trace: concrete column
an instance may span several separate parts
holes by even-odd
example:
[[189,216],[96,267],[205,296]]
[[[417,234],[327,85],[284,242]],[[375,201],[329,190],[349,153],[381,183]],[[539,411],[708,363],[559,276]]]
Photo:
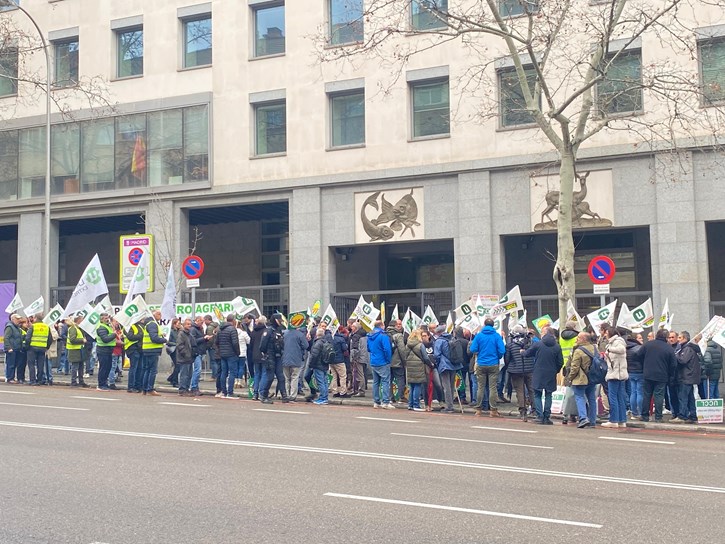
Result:
[[499,294],[502,278],[494,272],[494,267],[500,260],[499,244],[493,240],[491,224],[491,182],[489,172],[475,172],[458,175],[458,236],[454,238],[454,250],[456,295],[455,306],[475,293],[488,293]]
[[317,187],[294,189],[289,205],[289,222],[290,226],[289,241],[290,274],[289,293],[290,311],[304,310],[318,298],[322,298],[324,302],[329,296],[331,282],[334,282],[334,264],[329,257],[329,248],[321,247],[322,233],[321,190]]
[[655,318],[659,317],[665,299],[669,297],[670,309],[674,314],[674,327],[678,330],[686,329],[694,335],[708,319],[708,303],[707,269],[700,264],[707,262],[707,252],[704,223],[696,221],[692,157],[690,153],[675,154],[660,154],[655,157],[655,197],[657,222],[651,228],[653,299]]
[[188,247],[188,220],[186,215],[181,213],[174,205],[173,201],[154,201],[149,204],[145,217],[145,233],[154,235],[155,249],[155,278],[154,293],[148,293],[146,300],[152,303],[160,303],[163,299],[167,275],[167,268],[170,262],[173,263],[175,276],[178,282],[180,275],[180,267],[181,261],[189,253],[185,247],[182,252],[182,244]]
[[[18,249],[17,282],[16,289],[24,303],[29,304],[42,295],[42,249],[43,227],[43,213],[21,213],[18,228]],[[56,279],[57,277],[57,235],[55,241],[56,253]]]

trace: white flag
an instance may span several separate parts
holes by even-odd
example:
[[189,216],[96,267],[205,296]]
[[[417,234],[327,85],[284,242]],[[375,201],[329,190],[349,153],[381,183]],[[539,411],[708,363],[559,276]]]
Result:
[[236,313],[244,316],[253,310],[255,310],[258,315],[262,315],[256,301],[251,299],[239,296],[234,299],[231,302],[232,307]]
[[93,301],[101,295],[108,293],[108,289],[98,255],[96,254],[86,267],[67,305],[62,317],[74,314],[84,307],[87,303]]
[[454,328],[454,324],[451,312],[448,312],[448,314],[445,325],[446,325],[446,333],[452,333]]
[[618,316],[616,324],[617,327],[623,327],[629,329],[630,327],[630,312],[627,303],[622,303]]
[[[725,318],[720,317],[719,325],[716,329],[711,339],[713,341],[719,345],[723,348],[725,348]],[[704,354],[705,350],[702,350]]]
[[397,303],[392,313],[391,314],[391,322],[395,321],[400,320],[398,307]]
[[42,296],[41,296],[24,309],[24,312],[26,316],[30,317],[43,310],[44,306],[44,300]]
[[375,322],[378,318],[380,314],[380,310],[374,307],[372,303],[365,303],[357,309],[358,318],[362,326],[368,331],[372,331],[375,326]]
[[366,303],[363,296],[361,294],[360,296],[356,306],[351,314],[349,318],[351,320],[358,320],[359,318],[359,312],[362,306]]
[[114,309],[109,297],[105,296],[96,306],[94,309],[100,310],[99,313],[106,313],[112,316],[114,315]]
[[321,323],[326,323],[328,331],[329,329],[334,336],[337,329],[335,323],[339,323],[336,313],[329,303],[321,319]]
[[93,312],[94,308],[94,307],[89,304],[91,303],[88,303],[80,310],[75,314],[76,317],[79,316],[85,319],[87,315],[88,315]]
[[598,332],[599,328],[603,323],[607,323],[611,325],[614,323],[614,318],[617,301],[617,299],[609,304],[587,315],[589,321],[594,330]]
[[654,323],[654,313],[651,298],[648,298],[645,302],[633,309],[630,314],[631,323],[637,327],[645,328],[652,327]]
[[15,296],[7,307],[6,306],[5,312],[9,314],[13,314],[22,309],[24,305],[21,300],[20,295],[16,292]]
[[403,329],[409,334],[415,329],[419,326],[422,321],[420,317],[415,314],[409,307],[405,313],[402,320],[403,324]]
[[574,305],[571,300],[567,300],[567,321],[576,321],[577,325],[577,331],[581,332],[585,330],[586,326],[584,321],[577,311]]
[[658,329],[666,328],[664,329],[671,330],[671,322],[672,321],[671,314],[669,308],[669,301],[667,297],[659,320]]
[[60,304],[56,304],[48,313],[43,319],[43,323],[48,324],[46,325],[52,326],[55,322],[59,320],[64,310]]
[[520,292],[519,286],[517,285],[512,289],[503,297],[502,297],[494,307],[489,310],[489,315],[496,316],[506,314],[524,309],[523,303]]
[[459,307],[454,310],[457,325],[466,317],[472,313],[476,310],[476,305],[475,301],[468,300],[460,305]]
[[518,324],[522,326],[526,329],[528,330],[528,329],[527,309],[523,311],[523,316],[519,319]]
[[81,329],[91,336],[95,336],[97,327],[100,323],[100,319],[101,313],[105,313],[101,305],[99,303],[92,311],[87,314],[83,320],[79,325]]
[[426,308],[422,317],[422,322],[428,325],[432,324],[436,325],[440,324],[432,308],[431,308],[429,304]]
[[476,312],[472,312],[461,319],[457,321],[456,325],[468,330],[472,333],[474,333],[481,328],[481,321],[478,316]]
[[133,299],[135,295],[148,292],[150,285],[150,272],[149,249],[139,249],[142,253],[132,277],[123,305],[124,307],[129,305]]
[[142,296],[138,295],[132,300],[130,304],[124,306],[116,316],[116,320],[124,329],[128,330],[130,326],[151,315],[147,305]]
[[558,319],[550,324],[551,328],[556,329],[554,330],[559,330],[560,323],[560,319]]
[[167,277],[164,295],[160,310],[162,319],[170,321],[176,316],[176,287],[174,275],[173,263],[170,263]]

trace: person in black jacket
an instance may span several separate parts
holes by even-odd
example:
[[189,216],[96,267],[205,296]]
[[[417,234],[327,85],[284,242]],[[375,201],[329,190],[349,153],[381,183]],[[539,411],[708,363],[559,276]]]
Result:
[[190,336],[194,339],[193,346],[195,353],[192,369],[190,386],[190,390],[194,397],[202,395],[199,389],[199,384],[201,375],[203,356],[207,353],[208,347],[208,343],[205,337],[205,331],[203,317],[197,315],[190,329]]
[[693,342],[690,342],[690,334],[686,331],[681,331],[678,338],[681,343],[681,349],[676,353],[677,363],[679,412],[670,421],[670,423],[697,423],[697,417],[693,385],[694,386],[699,384],[701,375],[701,366],[700,361],[701,353],[701,349],[697,344],[700,339],[700,335],[696,336]]
[[236,331],[236,320],[234,314],[229,314],[226,318],[225,322],[221,324],[218,331],[215,336],[215,348],[218,349],[221,360],[221,391],[214,396],[221,398],[226,398],[230,399],[234,398],[233,393],[234,382],[238,372],[239,350],[239,342],[238,335]]
[[259,400],[259,392],[261,383],[265,380],[265,376],[263,355],[261,351],[262,340],[267,331],[267,320],[266,316],[262,315],[258,317],[250,334],[250,344],[248,347],[248,357],[251,357],[251,361],[254,369],[253,374],[253,400]]
[[[564,364],[562,350],[558,342],[553,329],[546,326],[542,331],[542,340],[535,343],[523,352],[522,356],[534,358],[534,362],[532,382],[534,406],[537,413],[536,423],[549,425],[553,424],[550,419],[552,399],[552,394],[557,388],[556,377]],[[546,398],[542,407],[542,394]]]
[[270,397],[269,391],[274,378],[277,377],[277,389],[281,392],[282,398],[282,402],[287,403],[289,399],[286,393],[285,380],[282,363],[283,347],[283,334],[284,330],[281,314],[275,313],[271,319],[271,325],[261,334],[259,351],[264,370],[264,378],[260,384],[259,393],[262,402],[266,404],[272,404],[273,402]]
[[194,396],[190,389],[192,373],[192,366],[194,361],[197,356],[196,345],[196,340],[192,333],[193,328],[191,319],[187,318],[177,333],[176,344],[176,363],[179,369],[178,376],[178,388],[180,396]]
[[[325,328],[318,328],[315,336],[315,340],[310,351],[310,355],[308,361],[309,367],[313,372],[315,383],[319,392],[319,398],[315,401],[312,391],[310,397],[305,398],[309,402],[313,402],[319,405],[328,405],[328,390],[327,375],[329,366],[323,359],[323,344],[328,341],[325,338]],[[315,390],[310,382],[310,387],[311,391]]]
[[700,397],[710,399],[718,399],[720,396],[718,384],[720,379],[723,363],[722,348],[715,342],[710,339],[707,343],[707,347],[703,356],[702,373],[702,386],[705,394]]
[[530,402],[531,397],[533,393],[533,384],[532,380],[533,376],[534,360],[532,357],[524,357],[522,350],[528,349],[532,342],[522,325],[516,325],[513,328],[507,344],[504,359],[516,393],[520,417],[523,421],[527,421],[527,406]]
[[629,334],[626,339],[626,352],[628,379],[630,386],[630,399],[631,419],[638,419],[641,415],[641,408],[643,397],[643,388],[644,382],[642,356],[642,345],[635,334]]
[[641,356],[643,363],[643,375],[644,379],[643,394],[641,409],[641,421],[649,421],[650,411],[650,401],[654,395],[655,420],[661,423],[665,391],[666,386],[675,372],[677,366],[677,362],[674,351],[667,342],[668,333],[667,329],[661,329],[656,332],[655,340],[646,343],[641,350]]

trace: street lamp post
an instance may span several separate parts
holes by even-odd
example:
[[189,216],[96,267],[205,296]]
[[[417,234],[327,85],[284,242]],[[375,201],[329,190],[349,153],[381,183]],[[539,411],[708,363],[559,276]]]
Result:
[[51,69],[49,49],[49,45],[44,35],[36,21],[28,11],[12,0],[0,0],[0,7],[15,7],[27,16],[37,31],[42,43],[46,62],[46,79],[45,83],[46,105],[46,162],[44,200],[43,249],[43,257],[42,278],[43,290],[42,294],[47,308],[50,308],[50,275],[51,265],[50,261],[51,233],[51,221],[50,217],[51,203]]

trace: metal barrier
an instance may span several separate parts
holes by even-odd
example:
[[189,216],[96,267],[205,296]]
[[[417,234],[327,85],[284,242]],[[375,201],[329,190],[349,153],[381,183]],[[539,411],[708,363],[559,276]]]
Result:
[[441,323],[445,320],[447,313],[456,307],[454,288],[440,288],[436,289],[399,290],[381,291],[374,291],[347,293],[331,293],[331,304],[343,326],[346,320],[353,312],[361,295],[368,301],[372,302],[378,308],[383,301],[386,305],[386,320],[389,320],[396,303],[399,308],[399,316],[401,320],[408,307],[421,317],[426,308],[429,304]]

